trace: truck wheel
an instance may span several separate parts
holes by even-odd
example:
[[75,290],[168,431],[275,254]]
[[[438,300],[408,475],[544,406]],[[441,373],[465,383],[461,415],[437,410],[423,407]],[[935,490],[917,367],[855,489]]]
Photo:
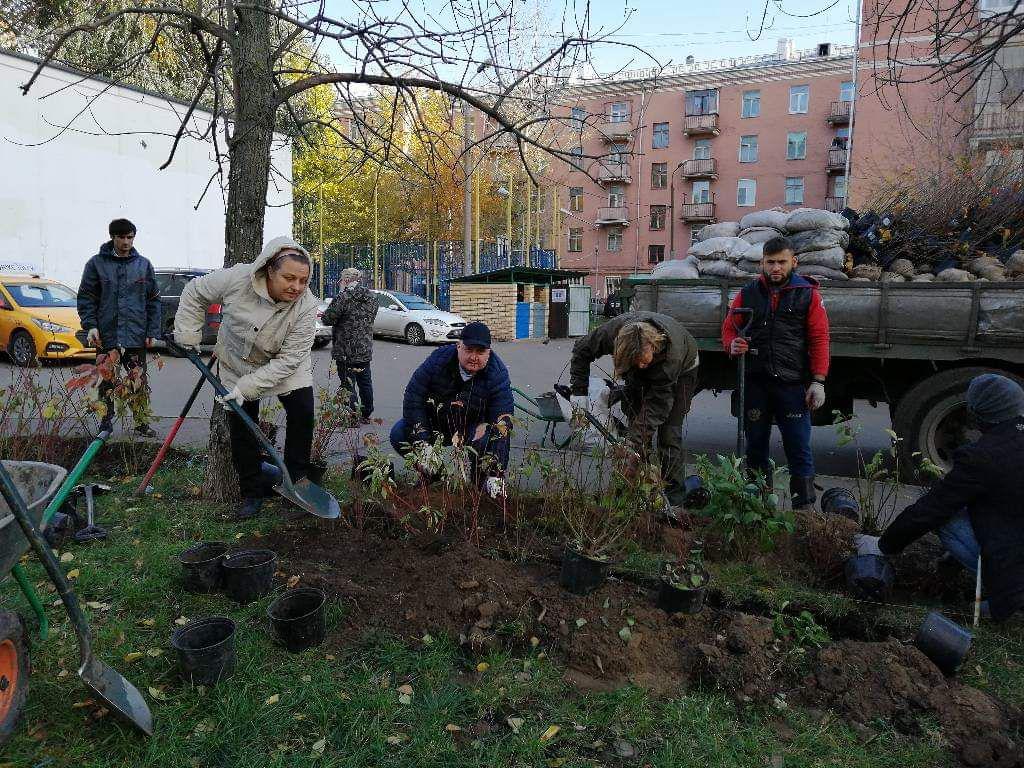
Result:
[[926,458],[946,471],[951,468],[953,455],[956,449],[976,439],[979,434],[968,415],[966,392],[971,379],[985,373],[995,373],[1009,377],[1024,385],[1024,379],[1001,370],[983,367],[967,367],[940,371],[910,388],[899,401],[894,410],[893,429],[902,438],[900,459],[901,473],[906,481],[917,480],[917,470],[921,459]]
[[0,612],[0,745],[6,743],[12,735],[20,717],[27,696],[30,668],[24,626],[19,615],[12,612]]
[[20,329],[14,331],[11,335],[8,346],[8,353],[13,362],[20,367],[35,367],[38,361],[36,348],[30,333]]

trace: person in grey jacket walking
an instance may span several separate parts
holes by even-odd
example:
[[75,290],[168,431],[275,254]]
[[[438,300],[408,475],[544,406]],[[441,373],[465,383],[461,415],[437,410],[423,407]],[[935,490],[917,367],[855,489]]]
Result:
[[[148,397],[146,352],[161,330],[161,305],[153,266],[133,246],[137,230],[134,224],[126,219],[116,219],[110,222],[108,229],[111,240],[101,245],[99,252],[86,263],[77,295],[77,307],[82,327],[86,332],[86,345],[96,348],[98,356],[117,352],[120,364],[131,375],[138,368]],[[115,409],[109,393],[115,385],[105,378],[99,385],[99,394],[107,408],[101,420],[100,431],[111,431]],[[132,409],[137,433],[150,438],[156,434],[148,424],[149,414],[147,405],[138,403]]]
[[346,268],[342,272],[338,293],[322,316],[323,325],[333,326],[332,337],[332,356],[335,360],[342,385],[349,390],[352,410],[359,408],[363,422],[367,424],[373,411],[373,394],[371,370],[373,343],[373,325],[379,305],[377,295],[361,284],[362,272],[355,268]]

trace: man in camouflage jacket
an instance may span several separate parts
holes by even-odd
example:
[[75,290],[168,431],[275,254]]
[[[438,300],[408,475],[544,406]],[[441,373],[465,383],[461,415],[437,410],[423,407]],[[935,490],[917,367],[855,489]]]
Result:
[[347,268],[342,272],[338,294],[323,314],[322,321],[325,325],[333,326],[332,341],[332,356],[335,360],[342,385],[350,391],[353,410],[359,407],[362,419],[367,422],[373,410],[373,394],[371,372],[371,365],[373,341],[373,324],[379,304],[377,295],[361,284],[362,272],[354,268]]

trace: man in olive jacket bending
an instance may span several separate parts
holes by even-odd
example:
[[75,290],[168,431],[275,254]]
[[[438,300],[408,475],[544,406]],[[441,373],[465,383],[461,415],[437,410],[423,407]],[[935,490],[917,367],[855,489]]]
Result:
[[623,314],[605,323],[574,344],[570,367],[571,405],[584,409],[588,407],[588,388],[591,363],[604,355],[613,354],[615,376],[624,379],[625,387],[621,404],[629,423],[627,439],[631,447],[643,457],[648,451],[653,437],[657,436],[657,454],[669,497],[682,485],[684,462],[682,446],[682,426],[697,386],[698,348],[695,339],[678,321],[664,314],[643,311]]

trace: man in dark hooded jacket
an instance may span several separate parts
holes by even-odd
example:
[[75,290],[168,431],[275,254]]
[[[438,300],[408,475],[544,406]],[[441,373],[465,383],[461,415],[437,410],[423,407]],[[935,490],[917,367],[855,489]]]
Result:
[[[133,247],[137,229],[128,219],[114,219],[107,228],[112,239],[101,246],[99,252],[86,263],[78,291],[77,306],[81,324],[87,338],[86,345],[96,348],[98,356],[118,351],[120,363],[128,373],[140,368],[146,394],[146,351],[161,331],[161,302],[152,264]],[[114,407],[110,394],[114,384],[105,379],[99,386],[99,395],[106,403],[106,411],[101,421],[100,431],[112,431]],[[155,433],[148,423],[150,417],[148,403],[134,402],[132,408],[137,434],[152,437]]]
[[338,293],[323,314],[322,321],[324,325],[332,326],[332,353],[342,385],[351,392],[351,407],[355,410],[359,405],[363,422],[367,423],[373,411],[373,393],[371,371],[371,363],[373,347],[373,325],[379,305],[377,295],[361,284],[362,272],[355,268],[346,268],[342,272]]
[[887,528],[881,538],[861,534],[855,538],[859,554],[894,555],[929,531],[935,531],[951,557],[974,573],[980,556],[983,588],[991,618],[1001,622],[1024,608],[1024,472],[1020,471],[1021,458],[1024,454],[1024,389],[1014,380],[991,372],[974,378],[968,387],[967,406],[982,433],[979,439],[955,452],[952,469],[917,501],[902,512]]

